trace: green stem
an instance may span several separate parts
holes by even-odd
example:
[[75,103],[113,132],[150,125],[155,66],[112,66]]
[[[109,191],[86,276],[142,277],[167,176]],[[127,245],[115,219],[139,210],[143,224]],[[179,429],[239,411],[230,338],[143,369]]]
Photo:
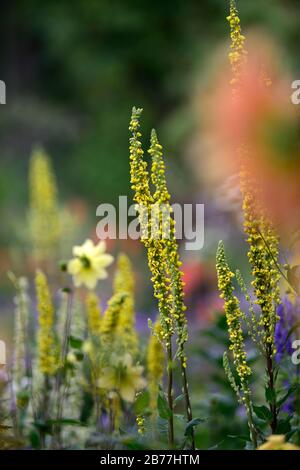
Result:
[[272,434],[276,434],[277,424],[277,417],[278,413],[276,401],[275,385],[274,368],[273,358],[272,354],[271,347],[269,347],[267,353],[267,366],[268,382],[268,386],[270,390],[272,393],[273,399],[269,404],[269,408],[272,415],[272,420],[270,424]]
[[244,389],[244,394],[246,411],[247,415],[250,437],[254,447],[256,449],[258,444],[257,441],[257,434],[253,419],[252,406],[250,398],[250,393],[248,387],[248,386]]
[[[181,359],[181,371],[183,386],[183,391],[185,398],[186,415],[187,417],[188,422],[192,421],[193,418],[192,413],[191,403],[189,394],[189,390],[187,378],[186,368],[183,359]],[[191,449],[195,451],[195,443],[194,430],[192,426],[191,435]]]
[[68,352],[68,347],[70,332],[72,316],[73,296],[72,291],[68,291],[67,311],[64,332],[63,342],[61,356],[61,364],[56,377],[55,392],[56,390],[57,399],[56,410],[57,408],[56,417],[56,421],[54,433],[54,442],[53,444],[55,448],[61,446],[61,427],[60,422],[62,418],[63,406],[64,399],[66,394],[67,386],[61,392],[61,386],[63,381],[64,369],[65,364]]
[[173,403],[173,365],[172,348],[171,339],[170,336],[168,340],[169,342],[167,348],[167,362],[168,360],[167,369],[167,380],[168,378],[167,390],[168,404],[170,411],[170,415],[168,419],[168,429],[169,445],[172,450],[174,447],[174,434],[173,411],[174,408]]

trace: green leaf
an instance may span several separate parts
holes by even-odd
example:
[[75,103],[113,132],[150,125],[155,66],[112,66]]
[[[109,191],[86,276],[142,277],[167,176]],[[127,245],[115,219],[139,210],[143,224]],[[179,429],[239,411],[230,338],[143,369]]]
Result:
[[158,411],[160,418],[167,420],[168,419],[172,416],[172,412],[165,397],[165,395],[161,392],[159,392],[157,401],[157,405]]
[[205,421],[205,419],[203,418],[195,418],[188,422],[188,423],[185,430],[185,436],[191,436],[193,428],[201,423]]
[[175,398],[174,402],[174,406],[176,406],[180,401],[184,399],[185,395],[183,394],[181,394]]
[[49,420],[48,423],[52,425],[58,424],[62,425],[77,426],[83,426],[83,423],[79,420],[74,419],[62,418],[63,419],[55,420]]
[[283,420],[279,420],[277,424],[276,430],[276,434],[286,434],[290,432],[291,431],[291,427],[290,422],[291,417],[286,418],[288,419]]
[[134,405],[135,411],[136,414],[139,415],[144,413],[146,409],[149,405],[150,401],[150,395],[148,391],[142,391],[144,392],[139,393],[137,397]]
[[297,386],[293,385],[295,386],[290,387],[286,394],[277,401],[277,407],[280,408],[293,393],[297,390]]
[[38,432],[36,430],[32,429],[29,435],[29,437],[31,444],[34,449],[38,449],[42,447],[41,446],[40,436]]
[[267,402],[270,403],[274,403],[276,400],[276,391],[274,389],[270,389],[268,386],[265,390],[265,397]]
[[271,412],[267,407],[263,405],[264,406],[253,406],[253,410],[257,417],[262,420],[269,422],[273,419],[272,413]]
[[81,349],[83,342],[83,340],[79,338],[77,338],[73,336],[69,336],[69,343],[72,348],[77,349]]

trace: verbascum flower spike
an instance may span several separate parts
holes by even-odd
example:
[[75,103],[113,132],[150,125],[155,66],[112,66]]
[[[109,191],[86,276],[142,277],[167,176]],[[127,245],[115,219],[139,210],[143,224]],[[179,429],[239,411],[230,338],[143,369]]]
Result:
[[267,218],[260,203],[260,196],[258,186],[256,182],[244,165],[241,170],[240,177],[243,198],[244,230],[247,236],[247,241],[249,245],[248,257],[252,270],[253,279],[252,284],[256,298],[255,302],[260,308],[260,313],[257,323],[257,328],[260,344],[267,356],[273,357],[276,352],[274,342],[275,327],[279,318],[277,314],[277,306],[280,302],[280,294],[279,287],[280,273],[278,269],[279,263],[279,241],[271,224]]
[[234,273],[229,268],[225,254],[223,242],[220,240],[218,247],[216,259],[216,264],[218,279],[218,285],[220,296],[224,301],[224,307],[228,328],[230,343],[230,349],[233,354],[233,359],[237,373],[242,384],[246,382],[249,375],[251,375],[251,370],[247,363],[247,356],[246,354],[241,319],[243,317],[237,297],[233,294],[234,290],[232,283],[232,278],[234,277]]
[[134,294],[134,274],[130,260],[126,254],[122,253],[118,256],[117,264],[117,268],[114,280],[114,293],[125,293],[127,296],[123,304],[120,314],[118,326],[118,334],[124,346],[125,350],[134,356],[138,350],[138,338],[135,326],[135,317]]
[[[158,302],[158,307],[160,315],[160,320],[163,332],[162,338],[166,347],[168,362],[167,368],[168,372],[167,389],[169,409],[173,411],[173,364],[172,337],[174,333],[173,319],[170,311],[168,299],[170,284],[170,280],[167,273],[166,256],[166,243],[161,241],[161,237],[153,236],[152,229],[151,214],[154,205],[154,201],[149,188],[149,176],[146,163],[143,159],[143,152],[140,140],[141,137],[139,120],[142,110],[133,108],[129,129],[132,133],[130,140],[130,163],[131,183],[134,194],[134,201],[138,204],[139,219],[141,230],[141,240],[147,249],[148,263],[152,275],[151,280],[153,285],[154,295]],[[168,424],[169,446],[174,447],[174,441],[173,412],[169,414]]]
[[60,218],[57,197],[57,189],[56,182],[50,159],[42,149],[38,148],[33,153],[30,161],[29,176],[30,201],[29,222],[31,238],[32,239],[35,256],[40,260],[46,259],[53,255],[58,246],[61,234]]
[[165,171],[165,166],[162,154],[162,147],[159,143],[155,130],[152,130],[151,139],[151,145],[149,151],[152,158],[152,165],[151,172],[152,182],[155,188],[154,199],[154,203],[158,204],[159,214],[159,235],[162,237],[160,241],[163,255],[166,261],[166,272],[170,280],[168,300],[170,312],[176,328],[178,349],[177,354],[185,368],[186,366],[186,357],[184,351],[184,345],[188,338],[187,327],[187,322],[185,314],[186,308],[184,301],[184,296],[182,274],[180,270],[181,262],[179,258],[177,241],[175,235],[175,222],[172,216],[172,209],[169,202],[170,196],[167,186]]
[[46,276],[42,271],[37,271],[35,281],[37,299],[38,321],[39,326],[38,335],[38,353],[39,367],[41,372],[47,375],[52,375],[56,372],[58,365],[57,349],[54,334],[54,307],[52,301]]
[[144,153],[140,139],[141,138],[140,125],[139,120],[143,109],[133,107],[129,129],[132,133],[129,149],[130,153],[130,166],[131,186],[134,193],[134,200],[138,206],[139,218],[141,229],[141,237],[146,245],[149,237],[150,229],[149,210],[152,203],[152,198],[149,186],[149,177],[147,168],[147,164],[143,158]]
[[130,140],[130,158],[131,186],[134,192],[134,200],[138,205],[139,217],[141,229],[141,240],[147,249],[148,261],[149,268],[152,275],[151,280],[153,285],[154,295],[158,302],[158,306],[161,317],[161,323],[163,330],[163,338],[167,347],[171,346],[171,338],[174,333],[172,318],[169,311],[168,297],[169,289],[169,279],[166,273],[166,247],[159,237],[152,236],[151,223],[151,212],[153,207],[154,201],[149,188],[149,176],[146,163],[143,159],[143,152],[140,141],[141,135],[139,130],[140,126],[139,120],[142,110],[133,108],[129,129],[132,133]]
[[156,410],[157,404],[157,399],[159,387],[160,383],[161,384],[164,372],[164,367],[165,357],[163,345],[161,337],[163,333],[161,325],[159,320],[157,320],[153,327],[152,333],[150,337],[147,353],[147,362],[148,380],[150,396],[150,406],[151,410]]
[[[165,164],[163,158],[162,147],[159,142],[154,128],[151,134],[151,143],[149,153],[152,159],[151,177],[155,190],[153,197],[154,203],[157,207],[158,211],[158,220],[156,220],[156,227],[158,224],[158,235],[160,239],[161,255],[165,262],[165,275],[169,281],[165,288],[169,291],[167,299],[168,307],[170,318],[176,330],[177,336],[177,350],[176,355],[180,360],[183,389],[185,399],[187,422],[192,421],[192,412],[189,394],[186,369],[187,361],[185,351],[185,344],[188,338],[187,323],[185,312],[186,308],[184,301],[184,294],[182,276],[183,274],[180,269],[181,263],[179,257],[177,240],[175,234],[175,222],[172,216],[172,209],[170,205],[170,196],[167,185],[165,169]],[[191,442],[192,448],[195,448],[194,433],[192,429],[191,438]]]
[[247,56],[247,52],[245,49],[245,37],[242,33],[240,24],[240,20],[236,6],[235,0],[230,0],[230,14],[227,18],[230,25],[231,46],[230,47],[229,59],[231,66],[233,76],[231,82],[234,88],[239,83],[241,75],[241,70],[246,60]]
[[255,448],[257,447],[257,433],[253,421],[253,414],[251,396],[249,385],[249,377],[252,373],[251,369],[247,363],[247,357],[241,320],[244,316],[240,308],[239,300],[234,294],[234,288],[232,282],[234,274],[230,269],[226,257],[223,242],[219,241],[216,259],[216,264],[218,279],[218,285],[220,296],[224,301],[224,307],[228,328],[230,344],[229,348],[232,352],[235,369],[239,379],[239,383],[236,382],[230,368],[229,362],[226,352],[223,357],[224,370],[233,389],[237,395],[239,402],[245,406],[251,439]]
[[134,284],[135,284],[132,266],[131,262],[128,256],[124,253],[120,253],[117,260],[117,268],[114,279],[114,292],[125,292],[129,294],[134,294]]
[[101,309],[99,303],[99,299],[97,295],[93,292],[89,292],[87,296],[85,301],[86,305],[88,325],[88,329],[90,334],[95,337],[100,337],[101,331]]
[[117,333],[119,322],[120,317],[120,313],[123,307],[125,299],[127,298],[127,294],[123,293],[114,294],[108,302],[108,305],[101,322],[101,337],[104,343],[105,343],[109,346],[113,346],[114,341],[117,337]]

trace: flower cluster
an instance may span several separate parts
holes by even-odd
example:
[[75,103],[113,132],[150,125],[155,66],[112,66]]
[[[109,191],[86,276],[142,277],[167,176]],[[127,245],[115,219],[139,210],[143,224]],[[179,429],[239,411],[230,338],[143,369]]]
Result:
[[277,311],[279,319],[276,325],[275,330],[275,338],[274,336],[276,353],[275,358],[276,362],[278,363],[283,359],[284,355],[292,355],[293,351],[292,345],[293,337],[289,334],[297,319],[299,317],[300,311],[299,299],[296,299],[295,305],[287,298],[289,297],[284,297],[281,303],[278,307]]
[[35,278],[36,292],[38,304],[37,304],[39,328],[38,337],[38,347],[39,367],[41,372],[48,375],[53,375],[56,371],[58,366],[58,362],[54,332],[54,307],[52,301],[46,276],[42,271],[38,271]]
[[[173,357],[172,348],[172,336],[177,333],[177,356],[180,362],[188,422],[192,420],[192,415],[186,373],[186,358],[184,350],[184,346],[188,338],[185,310],[182,275],[180,269],[181,263],[179,259],[177,242],[175,236],[175,225],[169,201],[170,197],[167,187],[165,172],[165,166],[162,156],[162,148],[158,141],[156,133],[152,131],[149,153],[152,159],[151,174],[151,180],[154,187],[154,195],[150,190],[149,176],[146,162],[143,157],[143,152],[140,140],[141,136],[139,120],[142,110],[133,108],[129,129],[132,133],[130,140],[130,162],[131,184],[134,191],[134,201],[138,204],[139,218],[141,229],[141,239],[147,249],[149,267],[152,275],[154,295],[157,299],[160,316],[160,322],[162,330],[161,337],[167,349],[168,363],[168,397],[169,409],[173,410],[172,366]],[[173,425],[171,416],[169,420],[169,443],[173,446]],[[192,429],[192,446],[194,446],[194,438]]]
[[151,408],[156,409],[156,404],[159,385],[162,380],[164,372],[164,351],[161,339],[162,328],[159,320],[157,320],[153,327],[153,333],[150,338],[147,353],[147,360],[148,378],[150,397],[150,404]]
[[96,337],[100,337],[101,331],[101,310],[100,308],[98,296],[93,292],[89,292],[86,299],[86,306],[88,321],[88,328],[91,335]]
[[230,25],[231,46],[230,47],[229,60],[231,65],[233,76],[231,83],[233,86],[237,85],[240,79],[241,73],[241,69],[246,60],[247,54],[244,43],[245,43],[245,37],[242,33],[240,24],[240,20],[236,6],[234,0],[230,0],[230,14],[227,18]]
[[126,294],[119,317],[117,333],[125,349],[133,355],[136,355],[138,350],[138,339],[135,326],[135,316],[134,293],[134,277],[131,262],[129,258],[126,254],[122,253],[118,256],[117,264],[117,268],[114,280],[114,292]]
[[244,165],[241,170],[241,190],[243,197],[244,228],[249,246],[248,257],[251,266],[253,279],[252,284],[256,300],[254,301],[260,308],[260,313],[257,323],[257,332],[261,345],[265,352],[271,356],[275,354],[274,337],[275,327],[278,317],[276,309],[280,301],[279,283],[280,275],[278,268],[278,249],[279,242],[272,226],[263,211],[257,182],[251,176],[251,175]]
[[152,167],[151,176],[155,191],[153,198],[155,203],[161,208],[159,214],[159,233],[162,237],[161,242],[166,258],[166,269],[170,282],[169,288],[170,292],[168,298],[169,306],[169,310],[177,331],[178,355],[185,368],[186,366],[186,357],[184,351],[184,345],[188,338],[187,327],[187,322],[185,314],[186,308],[184,304],[184,299],[182,273],[180,269],[182,263],[179,258],[177,242],[175,236],[175,222],[172,216],[172,209],[169,202],[170,196],[168,191],[165,173],[165,166],[162,155],[162,146],[159,144],[156,133],[153,129],[151,136],[151,145],[149,152],[152,158]]
[[225,254],[223,242],[219,242],[216,260],[216,265],[218,277],[218,287],[220,292],[220,296],[224,301],[224,309],[226,314],[230,343],[230,349],[233,353],[233,358],[237,373],[242,383],[246,381],[248,376],[251,375],[251,370],[247,363],[247,358],[244,341],[242,326],[241,322],[243,315],[240,308],[239,301],[233,293],[234,289],[232,282],[233,274],[230,269]]
[[61,227],[59,211],[57,199],[57,188],[55,178],[49,158],[42,149],[38,148],[33,153],[30,162],[29,182],[30,184],[30,204],[29,221],[30,233],[33,244],[35,255],[40,261],[48,258],[53,255],[58,246],[61,234]]
[[108,306],[103,316],[101,323],[101,333],[102,341],[107,344],[112,345],[117,337],[117,333],[119,324],[120,314],[125,301],[127,295],[123,293],[115,293],[108,302]]

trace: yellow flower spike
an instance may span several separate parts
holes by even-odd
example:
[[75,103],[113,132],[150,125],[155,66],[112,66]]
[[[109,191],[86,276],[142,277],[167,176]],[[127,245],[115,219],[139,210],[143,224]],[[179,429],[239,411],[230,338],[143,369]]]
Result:
[[[172,211],[169,203],[170,195],[167,188],[164,162],[162,158],[162,147],[159,143],[154,129],[151,135],[151,145],[149,151],[152,158],[151,179],[155,189],[154,195],[150,193],[147,165],[143,158],[143,151],[141,147],[139,127],[139,120],[142,110],[133,108],[131,120],[129,128],[132,133],[130,140],[130,167],[132,188],[135,192],[134,201],[138,203],[142,240],[147,249],[149,266],[152,276],[154,295],[158,300],[159,315],[168,357],[168,401],[170,409],[173,410],[172,369],[172,338],[176,328],[178,346],[176,354],[180,361],[187,415],[187,420],[191,421],[192,415],[185,367],[186,361],[184,345],[188,337],[186,319],[184,312],[182,274],[178,267],[178,249],[175,234],[175,223],[171,215]],[[169,435],[169,445],[174,446],[173,418],[171,416],[168,423]],[[193,431],[191,431],[192,448],[195,447]]]
[[39,367],[41,372],[48,375],[52,375],[56,372],[58,365],[57,348],[56,348],[54,332],[54,309],[46,276],[42,271],[37,271],[35,281],[37,300],[38,322],[39,326],[38,335],[38,351]]
[[233,77],[230,83],[234,88],[239,83],[241,76],[241,72],[242,68],[245,63],[247,56],[247,52],[245,49],[245,38],[242,34],[238,12],[236,5],[234,0],[230,0],[230,14],[227,18],[230,26],[230,33],[231,41],[229,57],[229,61],[231,65],[232,73]]
[[135,326],[135,316],[134,293],[134,285],[135,281],[131,262],[127,255],[123,253],[121,253],[118,258],[117,263],[117,268],[114,280],[114,293],[123,293],[127,295],[126,299],[124,301],[120,314],[117,333],[123,343],[125,350],[133,355],[137,354],[138,348],[138,338]]
[[148,261],[149,268],[152,275],[151,279],[153,284],[154,295],[158,300],[158,306],[161,317],[161,323],[165,334],[165,338],[173,336],[173,325],[167,322],[169,315],[169,306],[166,299],[169,285],[169,279],[166,273],[166,249],[164,244],[161,239],[151,237],[151,211],[154,201],[149,188],[149,176],[147,168],[147,164],[143,159],[143,152],[141,148],[141,143],[139,139],[141,135],[138,131],[140,127],[139,120],[143,109],[133,108],[132,115],[129,128],[133,134],[130,140],[130,162],[131,184],[134,191],[134,201],[138,204],[140,227],[141,225],[141,240],[147,249]]
[[101,311],[99,303],[99,299],[97,295],[93,292],[89,292],[87,296],[85,301],[86,305],[88,322],[88,326],[89,332],[92,336],[99,337],[100,337],[101,331]]
[[29,177],[30,200],[29,223],[31,238],[33,243],[34,253],[39,260],[44,260],[53,255],[57,249],[61,234],[61,228],[58,204],[57,199],[57,189],[56,182],[50,159],[41,148],[37,148],[33,153],[30,160]]
[[120,313],[123,307],[125,301],[127,297],[127,294],[122,293],[114,294],[108,302],[108,306],[103,316],[101,323],[101,335],[102,339],[107,345],[112,346],[117,335],[117,331],[120,317]]
[[238,299],[233,294],[234,290],[231,279],[233,277],[226,259],[223,242],[219,242],[216,260],[216,265],[218,277],[218,286],[224,300],[224,308],[227,320],[230,343],[230,350],[232,350],[233,354],[234,363],[242,385],[247,383],[248,376],[251,375],[251,370],[249,366],[247,366],[247,357],[245,349],[244,339],[241,324],[242,312],[241,312]]
[[151,145],[149,151],[152,158],[152,162],[151,177],[155,190],[153,198],[155,202],[159,201],[161,208],[159,216],[159,222],[163,236],[161,240],[161,249],[166,261],[166,272],[169,278],[170,286],[170,295],[168,296],[169,310],[172,314],[178,337],[177,341],[178,347],[178,357],[185,363],[184,345],[188,338],[186,317],[184,313],[186,309],[183,299],[184,297],[183,288],[182,273],[179,268],[182,264],[179,258],[177,241],[175,234],[175,224],[171,214],[172,214],[170,203],[170,195],[167,186],[165,171],[165,166],[162,154],[162,147],[159,143],[155,130],[153,129],[151,135]]
[[161,325],[159,320],[157,320],[153,327],[153,331],[150,338],[147,353],[147,362],[148,378],[150,397],[150,408],[154,410],[157,405],[157,398],[159,386],[163,378],[165,361],[163,345],[162,346],[163,333]]
[[252,268],[252,273],[253,279],[252,283],[256,299],[255,303],[260,307],[261,312],[257,322],[257,326],[263,328],[260,332],[260,343],[268,355],[273,356],[275,327],[278,319],[277,312],[277,306],[280,302],[280,295],[279,286],[280,274],[278,269],[279,247],[279,241],[271,224],[264,212],[261,201],[258,185],[255,180],[246,169],[247,161],[248,157],[246,152],[243,148],[241,157],[243,161],[240,177],[241,190],[243,197],[244,229],[247,236],[247,241],[249,245],[248,258]]
[[83,245],[73,247],[73,252],[74,258],[69,261],[67,265],[67,272],[72,275],[74,284],[77,287],[84,285],[89,289],[94,289],[99,281],[107,278],[107,273],[106,269],[114,260],[113,256],[105,252],[106,248],[106,242],[100,241],[96,246],[91,239],[87,239]]
[[117,260],[117,269],[114,280],[114,289],[115,293],[120,292],[125,292],[129,294],[134,294],[134,284],[135,284],[132,266],[131,262],[128,256],[124,253],[120,253]]

